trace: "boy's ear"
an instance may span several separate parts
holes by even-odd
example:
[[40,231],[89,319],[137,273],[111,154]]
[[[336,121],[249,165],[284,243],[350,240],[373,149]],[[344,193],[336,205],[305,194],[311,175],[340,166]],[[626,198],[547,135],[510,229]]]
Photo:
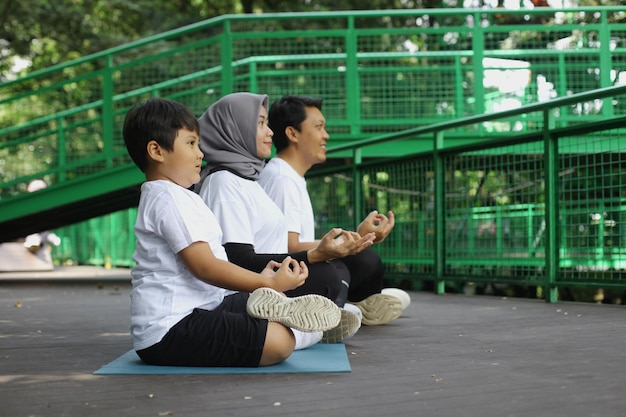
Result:
[[285,133],[288,140],[292,142],[298,142],[297,133],[299,132],[292,126],[287,126],[285,129]]
[[147,154],[150,159],[160,162],[163,161],[163,151],[161,147],[155,140],[152,140],[148,142],[147,147]]

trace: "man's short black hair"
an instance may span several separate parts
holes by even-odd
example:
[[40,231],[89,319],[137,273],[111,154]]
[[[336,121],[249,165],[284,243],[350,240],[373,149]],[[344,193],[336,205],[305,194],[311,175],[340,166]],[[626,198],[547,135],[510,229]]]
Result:
[[268,115],[270,129],[274,132],[272,140],[278,152],[284,149],[288,146],[289,142],[285,132],[286,128],[290,126],[294,128],[298,131],[301,131],[301,123],[307,118],[306,111],[306,107],[317,107],[321,112],[322,103],[322,99],[313,97],[293,95],[285,95],[273,103],[270,108]]

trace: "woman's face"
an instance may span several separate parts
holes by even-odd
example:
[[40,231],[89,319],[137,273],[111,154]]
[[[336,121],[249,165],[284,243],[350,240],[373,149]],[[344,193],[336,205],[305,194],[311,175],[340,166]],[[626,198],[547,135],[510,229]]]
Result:
[[272,141],[273,131],[269,128],[268,124],[268,120],[267,111],[265,107],[261,106],[259,113],[257,125],[257,134],[256,138],[257,148],[257,156],[262,159],[268,158],[271,154],[272,148]]

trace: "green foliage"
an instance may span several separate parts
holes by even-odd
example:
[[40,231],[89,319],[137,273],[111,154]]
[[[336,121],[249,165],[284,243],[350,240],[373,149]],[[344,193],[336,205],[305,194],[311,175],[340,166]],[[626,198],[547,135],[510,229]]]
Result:
[[[412,9],[441,7],[441,0],[376,0],[364,3],[360,0],[344,0],[339,3],[334,0],[300,0],[296,1],[280,0],[243,0],[239,1],[221,0],[41,0],[4,0],[0,9],[0,80],[10,79],[15,57],[31,62],[29,66],[20,71],[21,75],[155,34],[224,14],[243,13],[304,12],[310,11]],[[323,27],[333,23],[321,20],[316,23]],[[402,17],[396,23],[405,23]]]
[[7,79],[7,72],[13,64],[12,58],[17,56],[32,62],[28,72],[44,68],[148,36],[198,21],[206,16],[204,3],[196,0],[159,1],[147,0],[56,0],[52,2],[45,0],[31,0],[27,2],[16,0],[5,0],[4,5],[0,12],[0,36],[4,59],[0,65],[1,79]]

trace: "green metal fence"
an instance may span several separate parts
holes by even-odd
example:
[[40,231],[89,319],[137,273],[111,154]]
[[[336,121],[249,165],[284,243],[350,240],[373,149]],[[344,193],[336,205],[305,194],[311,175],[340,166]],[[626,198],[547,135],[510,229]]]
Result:
[[[556,122],[561,109],[577,105],[589,99],[617,98],[626,92],[626,87],[615,87],[576,95],[503,113],[472,117],[409,130],[401,135],[385,135],[354,146],[344,145],[333,148],[328,155],[351,153],[351,164],[320,169],[311,174],[308,182],[318,216],[318,229],[320,233],[332,226],[353,227],[372,209],[393,210],[398,222],[393,234],[376,248],[384,259],[388,277],[403,282],[433,281],[437,292],[445,292],[446,286],[459,290],[473,283],[503,285],[525,289],[537,287],[536,293],[550,301],[557,301],[560,292],[574,288],[597,288],[626,290],[626,250],[623,245],[626,240],[626,118],[622,116],[596,122],[581,118],[578,124],[560,128]],[[430,151],[410,153],[401,158],[361,158],[369,147],[371,154],[390,141],[422,141],[429,144]],[[530,115],[541,121],[535,131],[502,132],[497,140],[479,133],[493,125],[501,126],[507,120],[523,119]],[[445,143],[459,141],[455,133],[461,126],[477,133],[454,146]]]
[[[133,103],[150,96],[166,96],[183,102],[199,114],[220,96],[233,91],[264,92],[274,99],[287,92],[324,97],[325,112],[336,143],[344,143],[382,133],[489,112],[622,83],[626,49],[622,7],[597,7],[593,8],[513,10],[491,9],[449,9],[358,11],[292,14],[230,15],[212,19],[58,65],[0,85],[0,160],[11,160],[11,165],[0,164],[0,201],[23,192],[31,179],[44,178],[51,184],[80,180],[97,172],[130,163],[122,143],[120,128],[123,115]],[[564,124],[583,115],[600,118],[625,112],[623,103],[610,107],[581,102],[581,108],[565,108],[559,118]],[[548,14],[560,16],[558,25],[535,24]],[[571,20],[572,14],[585,12],[585,26]],[[383,152],[403,154],[403,147],[392,145]],[[20,159],[9,158],[19,152]]]
[[52,252],[54,262],[59,265],[71,265],[76,264],[101,266],[106,268],[117,267],[130,267],[134,266],[132,255],[135,249],[135,243],[134,226],[137,212],[136,208],[119,211],[55,230],[56,234],[61,237],[61,244],[57,247],[53,247]]
[[[614,117],[600,122],[581,120],[576,126],[558,127],[554,121],[560,109],[593,99],[617,98],[626,94],[626,86],[597,90],[505,112],[471,117],[380,136],[356,143],[331,147],[328,152],[331,161],[311,171],[308,180],[319,235],[336,226],[353,229],[370,210],[394,211],[397,224],[392,234],[375,248],[384,260],[388,281],[420,289],[424,282],[433,282],[435,290],[443,294],[446,290],[463,291],[467,285],[503,285],[528,294],[529,288],[536,291],[532,294],[556,302],[560,292],[574,288],[626,290],[626,248],[626,140],[626,116]],[[101,223],[101,219],[90,221],[75,237],[76,226],[58,232],[63,238],[78,239],[80,247],[92,249],[89,260],[129,265],[129,258],[117,259],[113,253],[102,249],[100,241],[86,245],[80,235],[94,236],[103,230],[123,231],[114,235],[97,236],[113,248],[132,248],[133,211],[113,215],[126,217],[117,227]],[[504,132],[497,138],[479,133],[492,125],[532,115],[544,120],[536,131]],[[402,157],[361,157],[395,142],[421,142],[428,151],[408,152]],[[445,142],[459,142],[456,131],[471,126],[476,133],[455,147]]]
[[[224,93],[244,90],[269,94],[272,100],[286,93],[322,96],[333,147],[327,165],[312,172],[310,178],[320,231],[332,225],[351,227],[370,209],[394,210],[399,222],[392,236],[376,248],[384,258],[389,278],[417,285],[431,280],[439,292],[473,283],[537,286],[546,300],[555,301],[559,289],[574,287],[624,289],[621,243],[624,238],[622,190],[624,182],[621,122],[626,108],[621,87],[625,60],[623,8],[619,7],[506,11],[517,23],[502,20],[502,10],[431,9],[427,10],[223,16],[129,44],[0,84],[0,162],[11,160],[11,165],[0,163],[0,206],[23,194],[30,179],[43,178],[52,184],[79,182],[100,172],[130,165],[119,131],[124,114],[134,102],[154,95],[180,100],[198,114]],[[133,209],[58,230],[66,243],[54,253],[58,261],[131,266]],[[559,12],[564,18],[560,25],[520,24],[527,15],[532,20]],[[584,26],[566,19],[573,12],[587,12]],[[334,29],[320,28],[320,20],[332,22]]]

